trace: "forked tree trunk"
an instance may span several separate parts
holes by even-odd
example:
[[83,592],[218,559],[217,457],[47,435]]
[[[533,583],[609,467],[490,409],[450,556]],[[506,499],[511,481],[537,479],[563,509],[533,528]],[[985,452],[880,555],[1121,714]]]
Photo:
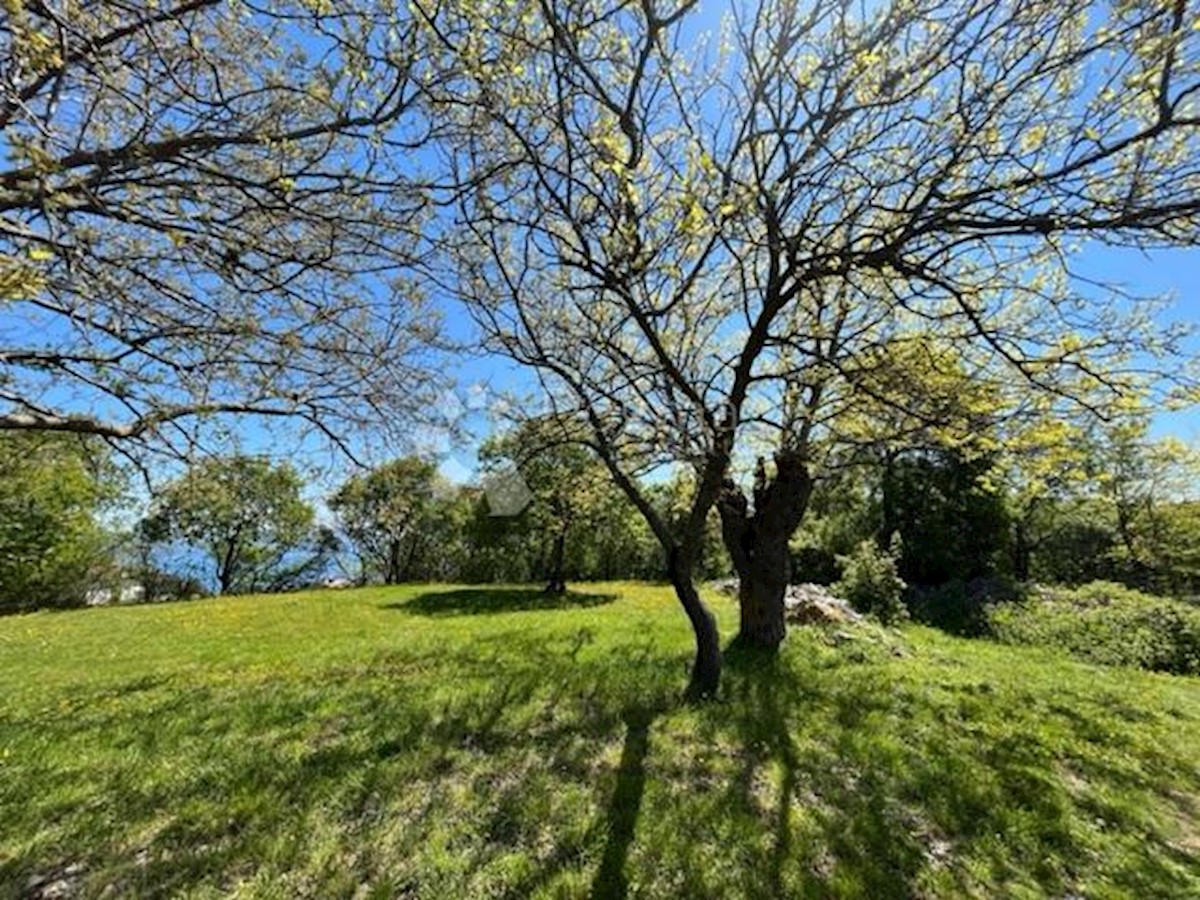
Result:
[[763,462],[760,458],[754,491],[755,509],[751,515],[745,495],[732,482],[727,483],[718,506],[721,517],[723,539],[739,579],[740,630],[735,642],[740,646],[775,651],[786,636],[785,597],[790,578],[789,541],[802,519],[811,493],[812,481],[805,462],[800,455],[780,453],[776,457],[776,474],[768,481]]
[[668,569],[672,585],[690,621],[696,641],[696,654],[686,695],[690,699],[696,700],[714,696],[719,686],[722,663],[719,634],[715,618],[702,601],[695,587],[693,579],[694,562],[678,550],[674,550],[669,554]]

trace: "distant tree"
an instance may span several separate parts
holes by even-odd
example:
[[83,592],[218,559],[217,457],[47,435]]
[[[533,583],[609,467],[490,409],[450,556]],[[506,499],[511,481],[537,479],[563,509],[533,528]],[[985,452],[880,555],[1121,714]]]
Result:
[[290,465],[275,465],[262,458],[241,455],[221,458],[207,458],[191,466],[183,476],[164,487],[155,499],[150,514],[139,526],[143,537],[153,543],[173,542],[200,551],[206,556],[220,593],[276,589],[294,584],[297,574],[311,569],[310,560],[314,551],[325,553],[328,540],[313,533],[314,509],[301,498],[302,480]]
[[1180,596],[1185,596],[1193,600],[1200,600],[1200,501],[1194,499],[1163,502],[1157,510],[1158,524],[1157,528],[1156,561],[1159,574],[1156,586],[1161,590]]
[[1195,507],[1200,476],[1200,451],[1175,438],[1152,439],[1149,434],[1149,418],[1143,414],[1119,422],[1105,431],[1097,449],[1100,472],[1100,495],[1109,509],[1118,540],[1113,556],[1128,573],[1127,580],[1139,587],[1178,592],[1193,584],[1199,554],[1193,541],[1197,538]]
[[22,609],[46,606],[69,606],[83,603],[89,590],[114,586],[115,574],[112,542],[101,522],[101,515],[119,496],[122,485],[119,471],[113,467],[102,444],[70,435],[0,434],[0,609]]
[[[1094,451],[1095,421],[1051,405],[1035,403],[1033,414],[1007,424],[997,446],[996,465],[989,477],[998,490],[1004,493],[1011,529],[1009,544],[1011,573],[1018,581],[1027,581],[1034,575],[1036,557],[1054,540],[1053,532],[1060,520],[1060,514],[1078,498],[1094,492],[1101,474]],[[1076,572],[1089,570],[1098,558],[1087,559],[1087,550],[1095,550],[1095,521],[1077,523],[1084,527],[1075,535],[1084,542],[1078,549],[1084,557],[1071,561]]]
[[985,456],[966,458],[949,451],[925,452],[890,457],[879,473],[881,518],[879,546],[886,549],[899,536],[898,571],[906,583],[913,585],[937,585],[953,579],[968,580],[995,573],[1004,561],[1003,555],[1008,543],[1009,522],[1004,495],[987,481],[994,461]]
[[539,570],[544,580],[546,593],[560,594],[565,591],[569,556],[579,557],[579,553],[569,553],[569,542],[576,539],[582,544],[594,541],[604,526],[602,519],[611,509],[615,489],[605,467],[580,439],[578,424],[548,418],[528,420],[512,431],[494,438],[483,446],[480,455],[485,467],[512,466],[532,493],[532,502],[520,518],[519,527],[532,530],[541,549]]
[[402,5],[385,0],[342,2],[211,0],[14,2],[0,6],[0,368],[0,429],[88,432],[117,441],[127,452],[142,444],[189,452],[216,417],[233,414],[291,418],[336,440],[364,422],[376,430],[409,420],[420,407],[420,387],[429,377],[418,352],[429,335],[429,310],[418,311],[415,294],[401,279],[413,255],[424,203],[411,177],[411,150],[427,138],[432,120],[417,113],[421,84],[428,83],[414,26]]
[[1128,570],[1115,558],[1119,542],[1110,509],[1104,501],[1092,496],[1074,495],[1056,498],[1038,504],[1033,514],[1026,521],[1028,564],[1029,577],[1033,580],[1047,584],[1080,585],[1095,581],[1130,582]]
[[790,547],[792,558],[792,577],[797,581],[829,584],[838,580],[841,568],[837,558],[851,556],[862,541],[873,537],[879,532],[880,520],[877,499],[878,468],[853,467],[832,471],[816,482],[806,516],[800,528],[793,536]]
[[366,473],[350,477],[329,500],[329,506],[360,559],[365,576],[380,578],[386,584],[398,584],[418,575],[422,552],[434,538],[432,519],[436,510],[435,493],[439,477],[433,465],[418,458],[409,457],[393,460]]
[[1095,580],[1119,581],[1139,588],[1180,593],[1192,592],[1200,581],[1200,548],[1195,517],[1200,451],[1175,438],[1150,438],[1151,411],[1133,401],[1109,423],[1099,423],[1054,416],[1035,417],[1005,439],[1003,462],[996,470],[1006,492],[1014,525],[1012,548],[1016,576],[1074,584]]

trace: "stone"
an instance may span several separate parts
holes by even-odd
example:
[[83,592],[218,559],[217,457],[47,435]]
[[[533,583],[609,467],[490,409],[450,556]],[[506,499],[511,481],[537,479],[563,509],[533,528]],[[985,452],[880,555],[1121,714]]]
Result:
[[799,584],[789,586],[785,595],[785,615],[788,621],[798,624],[845,624],[862,622],[863,617],[844,600],[834,595],[824,586],[813,584]]
[[76,890],[73,882],[65,878],[56,880],[41,888],[40,897],[43,900],[61,900],[74,896]]
[[[846,601],[832,594],[826,586],[809,583],[789,585],[784,598],[786,619],[794,624],[851,624],[863,621],[863,616],[852,608]],[[713,582],[712,588],[721,593],[736,597],[739,590],[739,581],[734,577]]]

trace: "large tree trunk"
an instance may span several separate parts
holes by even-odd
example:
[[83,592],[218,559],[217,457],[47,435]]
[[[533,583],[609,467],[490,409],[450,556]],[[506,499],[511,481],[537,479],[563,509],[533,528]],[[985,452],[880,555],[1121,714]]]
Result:
[[695,700],[714,696],[719,686],[722,662],[719,634],[715,618],[702,601],[694,585],[693,576],[694,562],[686,555],[677,549],[670,552],[668,562],[669,576],[677,596],[683,606],[692,626],[696,643],[696,653],[686,697]]
[[754,492],[755,508],[751,515],[745,495],[731,482],[727,482],[718,505],[721,517],[723,539],[739,579],[740,631],[735,641],[739,646],[775,651],[786,636],[785,597],[790,578],[789,540],[802,520],[811,493],[812,483],[806,463],[799,454],[776,454],[776,474],[768,481],[763,460],[759,461]]

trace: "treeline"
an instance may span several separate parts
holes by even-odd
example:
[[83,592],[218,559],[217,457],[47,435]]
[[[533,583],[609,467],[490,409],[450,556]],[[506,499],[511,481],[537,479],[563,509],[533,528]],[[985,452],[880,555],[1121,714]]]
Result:
[[[129,474],[114,464],[103,443],[75,436],[0,434],[0,608],[9,611],[107,602],[188,598],[215,593],[277,592],[327,584],[391,584],[416,581],[489,582],[544,582],[550,590],[563,590],[567,580],[648,579],[662,577],[661,551],[640,517],[589,458],[576,447],[545,450],[515,469],[498,440],[484,448],[485,464],[496,469],[483,485],[451,485],[426,461],[408,456],[351,476],[330,496],[314,498],[294,466],[247,455],[208,458],[192,465],[179,477],[157,487],[144,515],[135,516]],[[652,492],[665,513],[685,503],[690,488],[684,479],[658,484]],[[505,480],[520,484],[529,494],[517,509],[498,509]],[[705,573],[714,577],[727,569],[715,526]]]
[[[598,461],[579,445],[542,443],[531,430],[486,442],[481,452],[482,484],[450,485],[427,460],[405,457],[353,475],[318,504],[294,467],[251,456],[209,457],[157,489],[147,510],[133,510],[129,479],[99,442],[74,436],[9,434],[0,436],[0,605],[8,611],[112,601],[181,598],[212,593],[273,592],[331,583],[474,582],[540,582],[550,591],[563,591],[569,581],[662,578],[665,565],[658,542]],[[1144,433],[1125,432],[1072,450],[1074,464],[1055,463],[1053,478],[985,456],[927,447],[881,448],[831,465],[813,490],[804,524],[791,542],[792,580],[833,583],[865,542],[894,557],[897,572],[910,588],[995,578],[1063,584],[1108,580],[1159,593],[1186,596],[1200,594],[1200,502],[1184,499],[1192,471],[1186,447],[1146,441]],[[686,476],[653,479],[647,493],[668,519],[687,514],[693,486]],[[715,513],[704,548],[703,577],[715,579],[731,572]]]

